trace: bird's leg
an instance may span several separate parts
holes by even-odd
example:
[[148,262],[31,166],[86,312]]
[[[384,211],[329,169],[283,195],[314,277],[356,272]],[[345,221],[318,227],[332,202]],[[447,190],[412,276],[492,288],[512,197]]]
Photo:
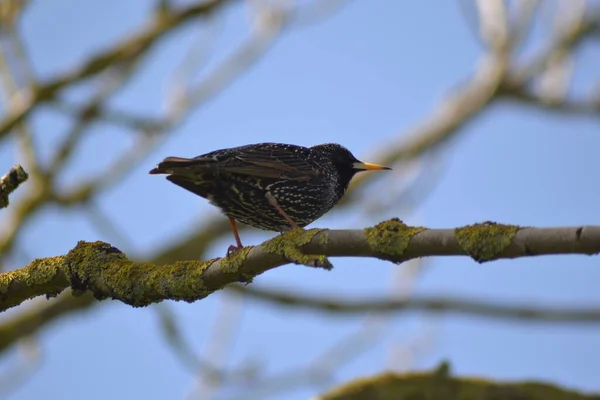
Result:
[[228,217],[230,225],[231,228],[235,238],[237,246],[231,245],[229,247],[227,253],[228,254],[233,251],[234,251],[243,247],[240,237],[238,232],[236,223],[234,219],[230,217]]
[[298,226],[293,220],[279,205],[276,200],[270,192],[267,192],[265,196],[267,200],[283,217],[288,223],[292,229],[296,229],[299,228]]

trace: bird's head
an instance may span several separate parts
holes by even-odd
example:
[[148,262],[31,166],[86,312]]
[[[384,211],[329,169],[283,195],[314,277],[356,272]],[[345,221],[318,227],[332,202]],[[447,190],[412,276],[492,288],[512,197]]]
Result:
[[338,172],[340,178],[340,182],[344,189],[348,186],[350,181],[355,174],[362,171],[377,170],[391,170],[391,168],[358,160],[349,150],[338,144],[330,143],[314,146],[311,148],[326,156],[330,160],[331,160]]

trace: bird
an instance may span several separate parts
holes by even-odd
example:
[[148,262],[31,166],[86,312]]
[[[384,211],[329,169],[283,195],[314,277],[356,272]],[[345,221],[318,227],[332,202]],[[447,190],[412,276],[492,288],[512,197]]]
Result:
[[228,218],[236,243],[228,248],[227,254],[243,247],[235,221],[263,230],[283,233],[292,229],[303,228],[316,220],[332,209],[344,195],[353,177],[359,172],[371,170],[392,170],[388,167],[360,161],[345,147],[336,143],[328,143],[307,147],[289,144],[265,142],[221,149],[190,158],[169,156],[163,159],[148,173],[166,175],[166,179],[176,185],[207,200],[222,211]]

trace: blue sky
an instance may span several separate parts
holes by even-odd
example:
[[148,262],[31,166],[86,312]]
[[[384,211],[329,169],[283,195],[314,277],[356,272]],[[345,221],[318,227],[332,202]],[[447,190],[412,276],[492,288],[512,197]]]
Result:
[[[307,145],[333,141],[343,143],[360,158],[393,141],[426,116],[436,103],[472,71],[481,50],[456,1],[354,1],[324,23],[288,31],[276,43],[266,56],[219,95],[201,107],[116,188],[102,196],[100,206],[133,241],[132,248],[100,233],[80,213],[48,210],[27,227],[21,243],[30,257],[64,254],[79,240],[106,240],[137,256],[149,255],[219,212],[204,201],[146,172],[166,155],[192,156],[215,149],[255,142],[274,141]],[[412,214],[400,207],[387,209],[376,218],[356,218],[357,209],[331,213],[315,223],[314,227],[359,228],[396,216],[410,223],[447,228],[488,220],[530,226],[567,226],[600,223],[600,191],[593,178],[600,168],[599,118],[567,117],[502,103],[485,111],[449,145],[443,156],[443,174],[432,192]],[[500,321],[451,315],[426,318],[415,312],[396,317],[383,335],[373,337],[369,351],[336,370],[334,383],[383,371],[391,343],[401,344],[421,335],[435,338],[410,367],[429,368],[448,358],[457,374],[489,376],[498,379],[543,379],[586,391],[600,391],[600,338],[598,327]],[[42,362],[36,374],[10,398],[20,400],[42,397],[68,399],[138,398],[183,398],[194,376],[166,348],[153,309],[134,309],[116,302],[108,302],[85,315],[64,319],[41,334]],[[418,295],[452,295],[535,305],[589,306],[600,303],[598,259],[585,256],[558,256],[478,264],[466,258],[435,258],[415,287]],[[105,46],[138,26],[146,6],[139,2],[86,2],[61,0],[31,4],[23,28],[37,72],[46,77],[75,64],[81,57]],[[362,317],[338,316],[279,308],[245,301],[227,365],[237,365],[250,358],[273,374],[307,364],[358,327]],[[306,292],[352,297],[382,294],[398,266],[372,260],[335,259],[333,273],[287,265],[256,278],[254,285]],[[141,76],[120,92],[112,104],[141,113],[162,110],[167,74],[185,52],[191,38],[177,35],[160,47]],[[70,168],[65,183],[99,170],[130,142],[132,134],[99,124]],[[211,327],[219,317],[220,293],[193,304],[169,304],[180,321],[185,337],[201,352]],[[600,63],[598,48],[585,47],[579,58],[573,91],[581,93],[599,79]],[[41,112],[33,121],[44,154],[68,125],[65,119],[52,112]],[[233,9],[223,24],[218,50],[235,48],[245,33],[243,14]],[[272,398],[305,399],[327,386],[304,387]],[[12,149],[0,148],[0,170],[5,171],[16,161]],[[244,232],[243,243],[256,244],[273,234]],[[14,351],[0,358],[0,372],[12,368],[17,357]],[[208,256],[221,256],[231,241],[229,237],[215,245]],[[534,46],[548,33],[541,24],[533,33]],[[385,185],[402,185],[401,175],[390,175]]]

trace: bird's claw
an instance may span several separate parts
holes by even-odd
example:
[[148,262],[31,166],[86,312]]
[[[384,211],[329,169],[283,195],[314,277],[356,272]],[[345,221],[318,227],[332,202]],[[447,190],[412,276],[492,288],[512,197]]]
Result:
[[242,248],[234,245],[230,245],[228,248],[226,256],[227,255],[228,257],[231,253],[236,251]]

